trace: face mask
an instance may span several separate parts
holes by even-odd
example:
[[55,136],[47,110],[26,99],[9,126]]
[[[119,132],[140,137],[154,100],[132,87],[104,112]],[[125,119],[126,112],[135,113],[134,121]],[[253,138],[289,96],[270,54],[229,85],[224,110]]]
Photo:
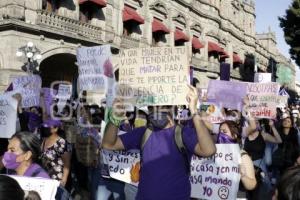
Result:
[[47,127],[42,127],[41,132],[41,137],[45,138],[50,136],[51,134],[51,128]]
[[136,128],[146,126],[147,123],[146,119],[140,118],[136,118],[134,122],[135,129]]
[[21,163],[19,163],[16,161],[17,157],[17,155],[11,152],[5,152],[4,156],[3,157],[2,161],[4,165],[7,169],[14,169],[14,170],[18,168],[19,167]]
[[235,139],[232,138],[226,134],[222,132],[221,131],[218,135],[217,142],[219,144],[233,144],[237,143]]
[[152,113],[151,112],[148,116],[149,123],[154,127],[152,128],[162,129],[166,127],[169,122],[168,115],[168,113],[166,112],[162,112],[160,113],[156,113],[158,114]]

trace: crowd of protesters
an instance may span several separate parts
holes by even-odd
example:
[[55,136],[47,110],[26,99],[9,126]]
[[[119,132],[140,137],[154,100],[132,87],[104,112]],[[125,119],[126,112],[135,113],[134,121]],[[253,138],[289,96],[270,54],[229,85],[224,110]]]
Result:
[[[132,111],[126,111],[122,99],[116,99],[112,108],[108,109],[105,105],[86,105],[81,98],[77,107],[67,106],[60,112],[54,107],[54,116],[59,119],[52,118],[45,113],[45,105],[24,110],[20,105],[22,98],[19,94],[13,96],[19,103],[18,109],[17,132],[9,140],[1,138],[0,153],[2,174],[48,178],[54,179],[60,182],[60,186],[57,191],[56,199],[79,199],[104,200],[108,199],[123,200],[178,200],[190,199],[189,171],[187,167],[193,154],[200,156],[207,157],[214,155],[216,148],[215,144],[238,144],[241,148],[241,163],[240,167],[241,181],[238,197],[250,199],[266,199],[293,200],[300,199],[300,147],[300,122],[299,105],[291,105],[281,109],[277,109],[277,119],[254,119],[247,110],[248,99],[244,100],[244,113],[235,110],[225,109],[221,110],[225,116],[224,122],[217,124],[212,124],[206,120],[206,113],[197,108],[198,97],[197,90],[191,86],[187,98],[187,107],[157,106],[140,109],[136,108]],[[140,149],[142,156],[142,165],[140,173],[140,181],[138,187],[106,177],[107,170],[104,166],[101,152],[102,148],[110,150],[121,150]],[[32,191],[26,195],[20,188],[15,181],[6,176],[0,175],[0,199],[37,199],[41,198]],[[182,140],[186,149],[186,157],[177,149],[174,140],[175,128],[180,125],[182,129]],[[108,122],[104,131],[100,128],[104,121]],[[81,146],[89,145],[89,151]],[[121,131],[126,133],[122,135],[117,135]],[[145,136],[149,128],[150,134]]]

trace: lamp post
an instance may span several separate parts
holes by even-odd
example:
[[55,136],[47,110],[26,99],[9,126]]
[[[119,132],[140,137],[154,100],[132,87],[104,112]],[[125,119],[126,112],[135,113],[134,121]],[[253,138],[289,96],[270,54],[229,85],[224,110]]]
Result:
[[39,68],[38,70],[39,65],[37,61],[41,59],[42,57],[41,52],[32,42],[28,42],[27,45],[21,47],[17,50],[16,55],[19,58],[24,62],[24,65],[21,67],[23,71],[30,73],[36,74],[39,73]]

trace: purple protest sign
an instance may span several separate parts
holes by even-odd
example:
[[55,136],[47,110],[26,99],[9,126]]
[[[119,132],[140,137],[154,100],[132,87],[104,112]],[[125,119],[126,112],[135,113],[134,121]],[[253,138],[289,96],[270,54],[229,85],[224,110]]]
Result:
[[57,93],[57,91],[51,88],[42,88],[42,89],[44,96],[44,101],[47,114],[50,115],[50,109],[53,102],[53,100]]
[[247,92],[247,84],[240,82],[223,81],[217,80],[211,80],[209,81],[208,90],[208,95],[207,93],[208,102],[213,103],[221,107],[233,109],[242,110],[243,102],[243,98],[246,96]]

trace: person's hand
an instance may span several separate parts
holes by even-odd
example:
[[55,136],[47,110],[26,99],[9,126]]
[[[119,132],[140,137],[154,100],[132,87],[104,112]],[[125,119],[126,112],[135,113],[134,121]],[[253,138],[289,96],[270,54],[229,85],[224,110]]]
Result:
[[20,93],[17,93],[11,96],[16,99],[18,102],[19,104],[22,100],[22,97]]
[[186,98],[188,103],[189,103],[189,109],[192,115],[196,113],[197,111],[198,94],[198,90],[195,87],[188,85],[189,89],[189,91]]
[[112,113],[114,118],[123,119],[127,118],[126,117],[126,112],[124,103],[124,99],[117,97],[114,101],[112,107]]

